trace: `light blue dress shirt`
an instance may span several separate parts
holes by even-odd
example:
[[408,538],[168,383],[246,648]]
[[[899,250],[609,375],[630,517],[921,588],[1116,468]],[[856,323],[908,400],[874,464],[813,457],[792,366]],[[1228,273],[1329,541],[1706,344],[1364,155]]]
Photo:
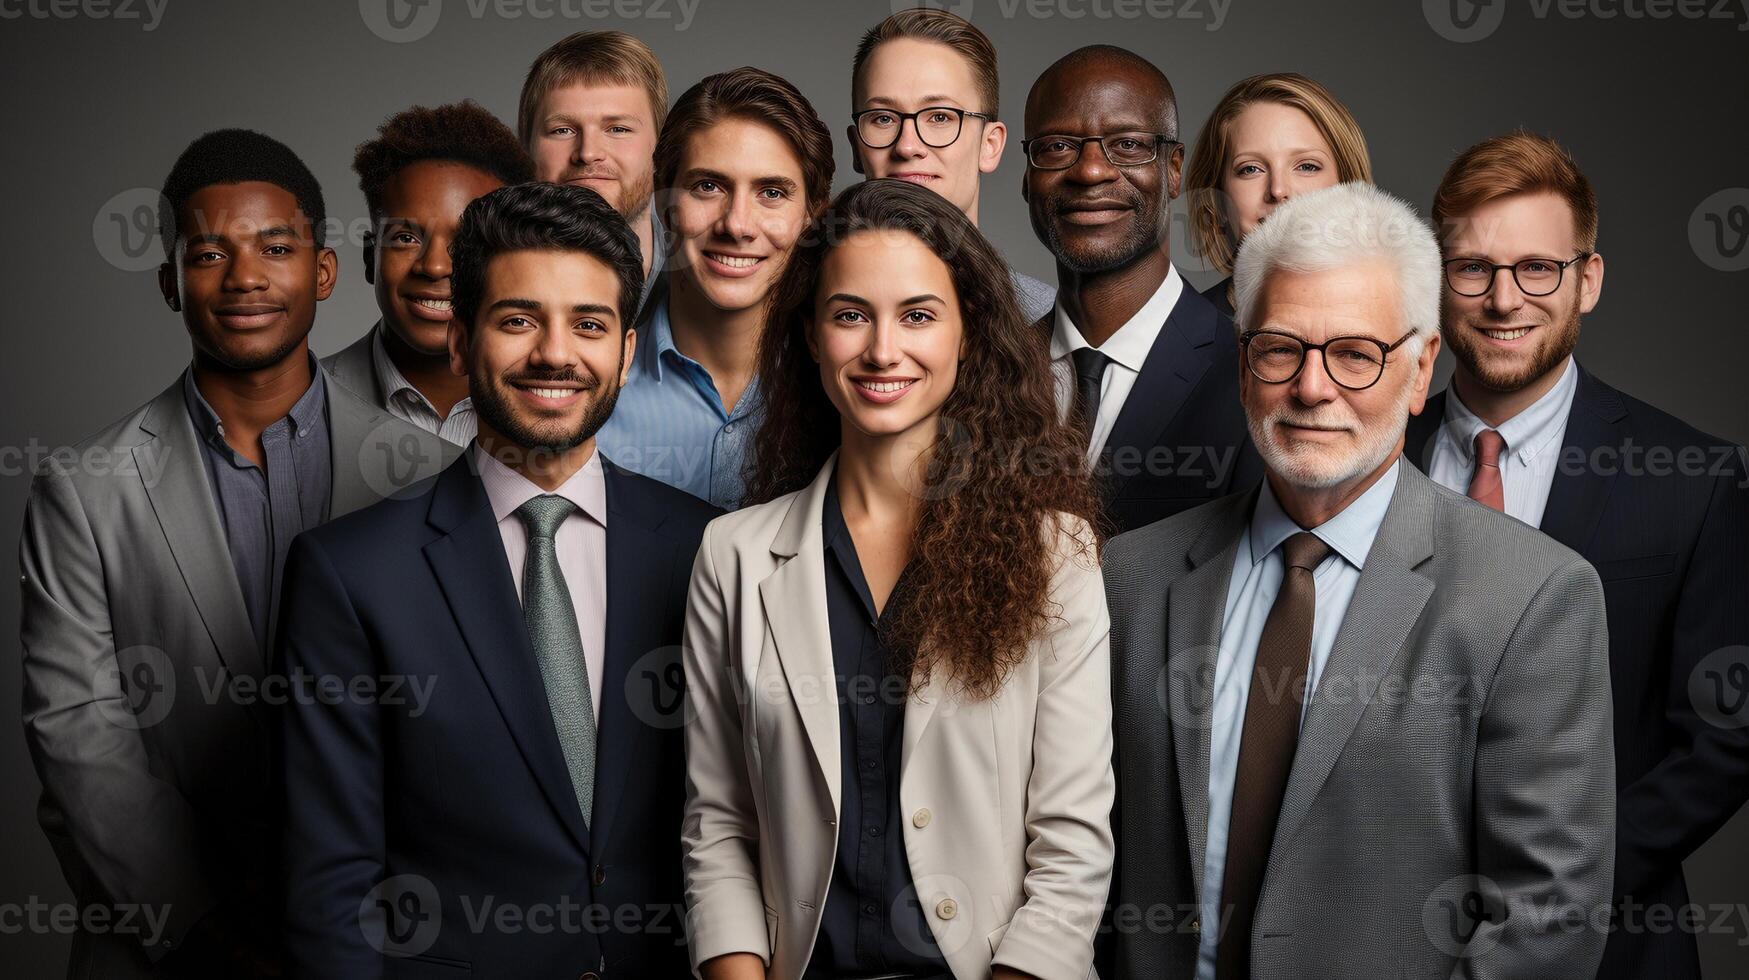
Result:
[[751,381],[731,412],[726,408],[711,376],[701,364],[678,351],[674,344],[668,302],[664,295],[641,328],[628,380],[609,419],[596,436],[598,449],[616,465],[686,491],[723,509],[735,509],[742,501],[744,487],[741,472],[758,421],[762,402],[757,377]]
[[[1497,428],[1506,446],[1499,459],[1505,513],[1534,527],[1540,526],[1564,444],[1564,435],[1578,385],[1578,369],[1570,355],[1564,364],[1562,376],[1553,387],[1530,406]],[[1430,479],[1461,494],[1466,493],[1475,471],[1474,439],[1488,425],[1464,405],[1454,386],[1446,390],[1445,413],[1427,468]]]
[[[1283,510],[1266,480],[1262,485],[1252,519],[1238,544],[1228,590],[1215,669],[1208,791],[1209,805],[1201,902],[1203,923],[1221,923],[1219,910],[1226,858],[1228,827],[1249,688],[1263,629],[1284,577],[1281,544],[1303,529]],[[1310,705],[1348,605],[1360,580],[1361,570],[1388,509],[1402,465],[1400,458],[1370,487],[1340,513],[1311,531],[1333,550],[1313,572],[1316,597],[1310,657],[1307,672],[1305,705]],[[1210,927],[1202,929],[1196,980],[1214,980],[1219,929]]]

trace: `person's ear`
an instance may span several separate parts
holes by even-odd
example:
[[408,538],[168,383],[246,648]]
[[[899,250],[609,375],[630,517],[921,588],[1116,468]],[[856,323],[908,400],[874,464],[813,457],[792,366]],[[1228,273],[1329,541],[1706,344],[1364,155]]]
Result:
[[1167,188],[1169,200],[1176,200],[1180,194],[1182,182],[1184,158],[1184,146],[1180,143],[1173,143],[1167,162]]
[[446,340],[449,356],[449,368],[454,376],[469,377],[470,339],[468,330],[456,316],[452,315],[447,327]]
[[1434,367],[1441,344],[1441,336],[1435,331],[1427,336],[1417,361],[1416,372],[1409,404],[1409,415],[1414,416],[1420,415],[1425,406],[1432,380]]
[[851,163],[855,173],[863,176],[867,176],[862,164],[860,154],[861,145],[857,135],[856,125],[852,123],[846,127],[846,135],[849,146]]
[[181,306],[178,285],[174,266],[168,261],[160,265],[158,271],[158,281],[161,294],[168,308],[173,312],[181,312]]
[[316,297],[318,301],[326,300],[331,295],[339,275],[337,255],[332,248],[324,247],[318,252],[317,273],[317,290]]
[[1600,300],[1604,276],[1604,259],[1600,253],[1593,252],[1585,261],[1579,264],[1581,268],[1580,301],[1580,313],[1589,314]]
[[618,383],[622,387],[628,382],[630,369],[636,353],[637,343],[637,332],[635,328],[627,328],[622,339],[622,360]]
[[992,173],[998,168],[1006,143],[1007,129],[1004,123],[997,121],[990,121],[984,125],[983,139],[980,144],[979,169],[981,173]]

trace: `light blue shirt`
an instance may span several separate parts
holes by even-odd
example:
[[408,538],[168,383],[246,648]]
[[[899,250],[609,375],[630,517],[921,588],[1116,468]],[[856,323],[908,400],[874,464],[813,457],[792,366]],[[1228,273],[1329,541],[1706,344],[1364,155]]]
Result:
[[[1204,924],[1220,924],[1220,904],[1233,793],[1249,688],[1263,629],[1285,575],[1280,545],[1303,529],[1284,512],[1266,480],[1262,485],[1252,519],[1239,541],[1230,580],[1215,671],[1208,790],[1209,806],[1201,904]],[[1400,458],[1370,487],[1340,513],[1311,531],[1333,550],[1314,571],[1315,611],[1304,703],[1309,708],[1348,605],[1360,580],[1361,570],[1388,509],[1402,465]],[[1196,980],[1214,980],[1219,929],[1209,925],[1202,929]]]
[[[1499,459],[1505,513],[1534,527],[1540,526],[1564,444],[1564,435],[1578,385],[1578,370],[1570,355],[1556,384],[1537,401],[1497,428],[1506,446]],[[1454,387],[1447,387],[1444,417],[1428,464],[1428,476],[1436,482],[1461,494],[1467,493],[1475,471],[1474,442],[1476,435],[1489,426],[1463,403]]]
[[609,419],[596,436],[598,448],[613,464],[681,489],[724,509],[739,507],[745,490],[740,469],[749,451],[762,402],[756,377],[750,382],[732,411],[727,410],[712,378],[702,365],[678,351],[674,344],[667,300],[665,294],[641,328],[628,380]]

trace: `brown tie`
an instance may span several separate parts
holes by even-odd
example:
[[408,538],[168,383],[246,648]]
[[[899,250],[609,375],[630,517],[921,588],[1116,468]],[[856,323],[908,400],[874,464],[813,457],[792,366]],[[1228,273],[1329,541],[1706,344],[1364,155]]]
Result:
[[1221,899],[1223,918],[1217,946],[1217,980],[1247,980],[1250,976],[1250,947],[1255,914],[1275,829],[1297,745],[1314,620],[1316,594],[1312,571],[1331,553],[1328,545],[1311,533],[1301,531],[1283,543],[1284,577],[1261,634],[1247,699],[1229,821]]
[[1505,449],[1505,441],[1498,431],[1491,429],[1483,429],[1474,438],[1474,449],[1475,468],[1468,490],[1468,496],[1498,511],[1504,512],[1503,484],[1499,458]]

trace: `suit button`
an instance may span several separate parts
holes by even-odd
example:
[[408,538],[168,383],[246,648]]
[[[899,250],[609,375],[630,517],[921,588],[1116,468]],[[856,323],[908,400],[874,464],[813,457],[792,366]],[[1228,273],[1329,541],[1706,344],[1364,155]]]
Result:
[[951,899],[943,899],[938,904],[935,910],[938,917],[944,920],[952,920],[957,914],[957,903]]
[[597,865],[594,870],[593,879],[594,886],[601,886],[605,883],[606,875],[604,867]]
[[932,817],[931,811],[925,807],[915,811],[912,818],[913,826],[919,829],[927,827],[931,821]]

